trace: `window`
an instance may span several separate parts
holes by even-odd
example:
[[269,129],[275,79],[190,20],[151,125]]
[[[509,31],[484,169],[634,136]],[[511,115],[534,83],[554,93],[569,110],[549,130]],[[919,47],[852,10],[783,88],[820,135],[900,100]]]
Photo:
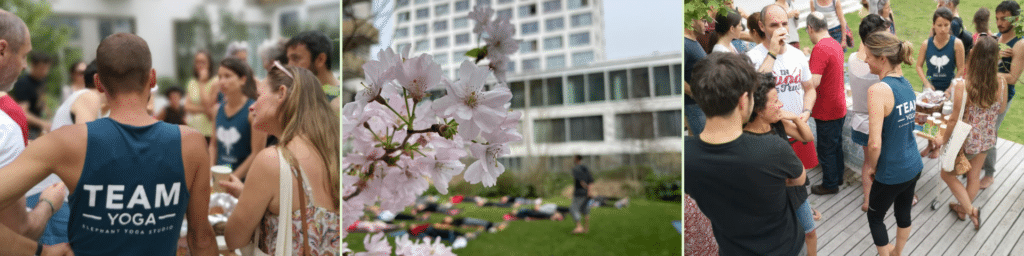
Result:
[[408,28],[406,27],[402,27],[404,28],[400,28],[396,29],[394,37],[397,38],[403,38],[408,37]]
[[135,24],[133,19],[129,18],[99,18],[99,31],[101,38],[105,38],[113,34],[122,32],[127,33],[135,33]]
[[414,35],[419,36],[427,34],[428,30],[427,24],[419,24],[421,25],[416,25],[414,29]]
[[546,58],[547,62],[547,69],[557,69],[564,68],[565,66],[565,56],[563,55],[559,55],[555,56],[550,56]]
[[439,16],[446,15],[449,13],[450,9],[450,5],[446,3],[444,4],[442,4],[435,6],[435,16]]
[[544,39],[544,49],[547,50],[558,49],[562,48],[562,39],[561,35],[556,37],[552,37]]
[[434,22],[434,32],[442,32],[447,31],[447,20],[440,20],[442,21],[438,21]]
[[415,46],[415,51],[417,52],[421,52],[425,51],[429,49],[429,40],[423,39],[425,40],[420,40],[416,41]]
[[489,5],[487,6],[491,5],[491,0],[476,0],[476,5],[478,6]]
[[[434,55],[434,62],[438,64],[439,65],[443,66],[447,64],[448,64],[448,53],[439,53]],[[443,38],[446,39],[448,38]]]
[[430,0],[416,0],[415,3],[417,5],[426,3]]
[[564,19],[560,17],[559,18],[555,18],[546,20],[545,23],[545,30],[549,32],[551,31],[555,31],[562,30],[564,27]]
[[[530,106],[537,107],[544,106],[544,95],[543,80],[532,80],[529,82],[530,90],[530,103],[529,101]],[[524,69],[526,69],[525,65],[526,65],[527,61],[524,61]]]
[[579,117],[569,118],[569,141],[603,141],[604,139],[603,123],[602,116],[588,116],[586,117]]
[[631,83],[630,98],[635,98],[650,97],[650,88],[648,76],[648,70],[645,66],[644,68],[638,68],[630,70],[631,78]]
[[453,20],[453,27],[456,29],[468,27],[468,18],[466,17],[461,17]]
[[517,173],[521,173],[523,170],[522,157],[501,157],[503,158],[499,158],[496,160],[502,164],[502,165],[506,167],[506,170],[509,170]]
[[654,129],[653,116],[651,112],[647,112],[643,113],[617,114],[616,134],[619,139],[650,139],[654,138]]
[[469,43],[470,42],[470,38],[468,33],[462,33],[464,34],[459,34],[455,36],[455,44],[458,45],[464,45]]
[[611,87],[611,100],[619,100],[627,98],[626,94],[628,86],[627,85],[627,70],[619,70],[617,71],[613,71],[609,73],[609,84]]
[[587,90],[588,97],[588,101],[592,102],[597,101],[604,101],[605,99],[604,73],[593,73],[588,75],[587,79],[588,87],[587,85],[588,91]]
[[682,73],[682,69],[681,64],[677,64],[673,66],[673,74],[674,80],[673,78],[674,90],[675,94],[681,94],[683,93],[682,86],[682,79],[681,75]]
[[573,66],[583,66],[588,65],[593,62],[594,56],[593,52],[591,51],[584,51],[586,52],[581,52],[573,53],[572,56]]
[[589,6],[588,5],[589,0],[568,0],[567,5],[567,9],[572,10],[581,8]]
[[565,126],[565,119],[539,119],[534,122],[534,132],[535,142],[540,143],[553,143],[564,142],[566,141]]
[[589,13],[584,13],[580,14],[576,14],[571,16],[571,25],[574,27],[578,27],[591,25],[592,21],[591,14]]
[[589,45],[590,41],[589,32],[581,32],[583,33],[579,33],[571,34],[570,37],[569,42],[570,46],[580,46]]
[[402,23],[409,22],[410,20],[410,13],[408,12],[402,12],[397,15],[398,19],[398,23]]
[[467,51],[465,50],[461,50],[463,51],[456,51],[453,56],[453,60],[455,64],[460,64],[465,61],[467,57],[466,55]]
[[429,18],[429,8],[422,8],[416,10],[416,18],[419,19],[425,19]]
[[515,71],[515,61],[508,61],[506,64],[506,71],[509,73],[514,73]]
[[551,0],[543,3],[544,8],[544,12],[547,13],[556,12],[561,10],[561,0]]
[[585,83],[583,75],[576,75],[574,76],[569,76],[567,79],[567,85],[569,92],[569,94],[567,98],[569,103],[584,103],[586,99],[585,94]]
[[455,2],[455,12],[460,12],[469,10],[469,0],[465,0],[461,1]]
[[519,8],[519,18],[523,18],[535,16],[537,13],[536,4],[529,4],[531,5],[527,5],[521,6]]
[[[511,108],[515,109],[518,108],[524,108],[526,104],[525,96],[525,83],[521,81],[511,82],[509,87],[512,94],[511,104]],[[510,62],[514,64],[514,62]]]
[[563,105],[563,99],[562,80],[561,76],[556,78],[551,78],[547,79],[547,94],[546,96],[547,100],[546,105]]
[[404,7],[409,5],[409,0],[397,0],[396,3],[396,8],[399,8]]
[[[299,14],[297,10],[295,11],[288,11],[281,13],[278,19],[279,33],[281,35],[291,35],[299,33],[300,27]],[[101,38],[108,36],[101,31]]]
[[498,0],[498,3],[501,4],[510,3],[514,1],[515,0]]
[[503,19],[503,18],[507,19],[511,19],[512,17],[512,8],[508,8],[506,9],[500,10],[496,12],[497,14],[497,18],[499,19]]
[[537,71],[541,70],[541,59],[539,58],[532,58],[528,59],[522,60],[522,71]]
[[[449,38],[448,36],[445,36],[441,37],[435,38],[434,42],[435,48],[439,49],[444,47],[448,47],[449,45]],[[446,57],[445,57],[446,59],[448,58]]]
[[539,30],[538,26],[538,22],[528,22],[530,23],[525,23],[521,24],[522,28],[521,30],[523,35],[528,35],[537,33]]
[[[520,53],[531,53],[536,52],[538,48],[538,44],[536,40],[530,40],[528,41],[521,41],[520,44]],[[525,66],[524,69],[526,69]]]
[[658,137],[681,137],[682,131],[681,122],[682,122],[680,110],[670,110],[666,111],[661,111],[657,112],[658,132]]
[[669,66],[661,66],[653,68],[654,74],[654,79],[655,95],[658,96],[672,95],[671,76]]

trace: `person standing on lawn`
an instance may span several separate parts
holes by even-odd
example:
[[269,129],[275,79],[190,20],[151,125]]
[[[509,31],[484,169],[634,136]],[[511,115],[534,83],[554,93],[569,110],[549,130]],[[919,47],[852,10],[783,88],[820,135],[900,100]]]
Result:
[[[590,209],[589,204],[589,199],[593,196],[592,185],[594,180],[588,168],[580,162],[583,160],[581,155],[575,155],[575,166],[572,170],[572,174],[574,178],[574,190],[572,202],[570,209],[577,227],[571,232],[576,234],[589,232],[589,213]],[[583,221],[581,226],[581,217]]]
[[[999,54],[1001,58],[998,70],[999,74],[1006,81],[1008,99],[1005,108],[1010,110],[1015,93],[1015,86],[1024,68],[1024,44],[1017,44],[1022,35],[1017,35],[1013,27],[1012,20],[1020,14],[1020,7],[1018,2],[1007,0],[1000,3],[996,8],[996,22],[999,33],[997,36],[1001,49]],[[985,175],[980,182],[980,188],[984,189],[992,185],[994,175],[996,158],[998,154],[997,147],[992,147],[988,152],[983,167]],[[1008,111],[998,115],[996,122],[997,137],[999,128]]]
[[[932,32],[935,35],[922,42],[920,49],[920,53],[915,67],[921,80],[924,84],[922,89],[929,89],[937,91],[946,91],[949,87],[951,82],[958,72],[958,69],[964,67],[964,62],[965,50],[963,42],[952,34],[951,29],[951,22],[954,17],[952,11],[944,7],[940,7],[933,13],[933,19]],[[927,64],[927,72],[923,69]]]
[[809,65],[812,76],[812,82],[816,87],[817,98],[811,114],[815,121],[817,133],[816,150],[823,174],[822,184],[813,186],[810,192],[820,195],[837,193],[842,182],[844,167],[842,143],[842,132],[847,108],[846,103],[843,53],[842,46],[829,35],[827,25],[822,12],[812,12],[807,19],[807,30],[813,42],[817,42],[811,54]]

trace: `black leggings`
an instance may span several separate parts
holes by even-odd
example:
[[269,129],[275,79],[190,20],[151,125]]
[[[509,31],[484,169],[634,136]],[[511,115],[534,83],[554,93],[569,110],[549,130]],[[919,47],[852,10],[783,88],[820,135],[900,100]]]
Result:
[[898,228],[906,228],[911,226],[911,212],[915,187],[917,182],[920,177],[920,172],[914,178],[906,182],[900,184],[892,185],[883,184],[876,180],[872,183],[869,198],[869,210],[867,214],[868,222],[875,246],[886,246],[889,242],[886,227],[883,221],[890,206],[894,207],[894,214]]

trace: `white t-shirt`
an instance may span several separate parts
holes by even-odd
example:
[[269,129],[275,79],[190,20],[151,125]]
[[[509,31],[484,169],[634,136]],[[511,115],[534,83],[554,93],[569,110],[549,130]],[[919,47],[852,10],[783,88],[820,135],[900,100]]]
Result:
[[19,125],[4,111],[0,111],[0,167],[3,167],[11,163],[25,148],[22,131]]
[[712,52],[732,53],[737,53],[728,47],[720,44],[715,44]]
[[[795,114],[802,114],[804,107],[803,103],[804,95],[803,82],[811,82],[812,74],[809,69],[808,58],[801,51],[789,45],[785,45],[786,49],[785,53],[778,55],[774,63],[773,74],[776,80],[776,88],[778,91],[778,96],[783,105],[783,109],[791,112]],[[755,69],[760,67],[767,55],[768,51],[764,44],[759,44],[745,54],[753,61]]]
[[881,82],[878,75],[870,73],[870,68],[867,63],[857,58],[858,53],[855,52],[849,56],[848,65],[848,81],[852,94],[853,102],[850,122],[853,129],[867,134],[869,128],[868,124],[867,103],[867,91],[871,85]]

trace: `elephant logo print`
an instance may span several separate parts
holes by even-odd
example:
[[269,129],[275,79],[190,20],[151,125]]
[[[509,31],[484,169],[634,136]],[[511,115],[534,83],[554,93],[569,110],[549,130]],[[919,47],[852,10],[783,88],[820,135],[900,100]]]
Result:
[[933,55],[930,59],[929,61],[932,65],[937,67],[937,73],[941,73],[942,72],[942,68],[947,65],[950,61],[949,57],[944,55],[940,57],[936,56]]
[[218,141],[223,144],[226,150],[225,154],[230,155],[230,152],[233,147],[233,145],[239,141],[241,137],[241,135],[235,127],[230,127],[228,130],[223,127],[217,127],[216,134]]

